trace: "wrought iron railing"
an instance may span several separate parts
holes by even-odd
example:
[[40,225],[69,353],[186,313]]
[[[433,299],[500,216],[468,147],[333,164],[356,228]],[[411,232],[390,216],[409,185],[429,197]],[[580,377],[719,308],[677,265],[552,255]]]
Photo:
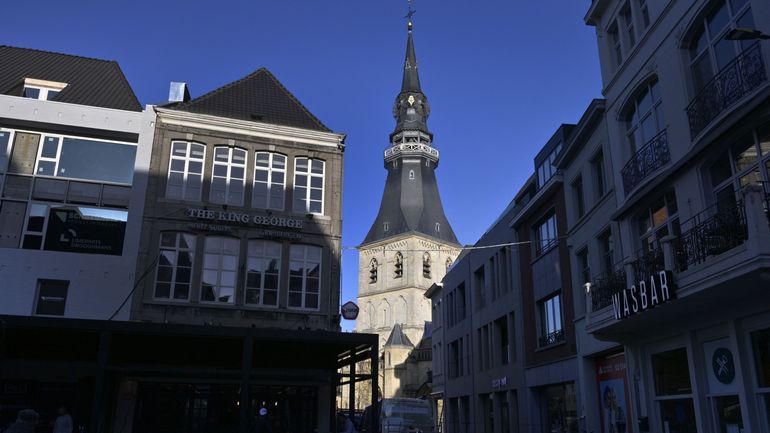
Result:
[[561,342],[565,341],[565,335],[563,329],[562,329],[544,335],[539,338],[539,347],[544,347]]
[[650,249],[644,249],[637,252],[637,257],[632,264],[633,265],[635,281],[640,281],[664,269],[665,265],[663,251],[658,242]]
[[666,131],[664,130],[659,133],[636,152],[626,164],[621,171],[625,194],[627,194],[642,181],[654,172],[670,161],[670,155]]
[[675,242],[675,246],[677,267],[679,271],[684,271],[690,266],[704,262],[709,257],[721,254],[745,242],[748,237],[748,231],[746,221],[745,207],[742,201],[737,201],[736,205],[725,209],[723,204],[711,207],[698,214],[686,222],[690,228],[684,232]]
[[686,109],[690,125],[691,137],[695,137],[720,114],[767,80],[766,71],[759,41],[744,50],[721,70],[705,85],[691,102]]
[[591,302],[592,311],[598,311],[612,304],[612,295],[617,292],[621,291],[626,288],[626,273],[622,265],[615,268],[610,269],[593,278],[590,288]]

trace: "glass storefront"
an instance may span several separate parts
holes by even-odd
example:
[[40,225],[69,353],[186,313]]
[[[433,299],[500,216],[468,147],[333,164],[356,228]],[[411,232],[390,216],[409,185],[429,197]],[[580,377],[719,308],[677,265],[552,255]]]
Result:
[[692,396],[692,391],[687,352],[685,348],[676,349],[652,355],[653,379],[654,379],[656,399],[658,403],[662,425],[660,430],[665,433],[697,433]]
[[574,381],[562,384],[549,386],[542,389],[541,393],[544,411],[543,418],[544,431],[550,433],[578,433],[577,412],[575,386]]

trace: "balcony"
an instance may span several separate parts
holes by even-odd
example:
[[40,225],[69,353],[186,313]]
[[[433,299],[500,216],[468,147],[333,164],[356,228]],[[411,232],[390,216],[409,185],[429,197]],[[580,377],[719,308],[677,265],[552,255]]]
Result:
[[538,341],[540,349],[545,347],[565,341],[565,336],[564,331],[565,330],[562,329],[549,333],[539,337]]
[[626,288],[627,284],[627,278],[625,270],[621,266],[614,269],[611,269],[593,278],[590,288],[591,311],[595,312],[612,305],[612,295]]
[[704,262],[708,257],[717,256],[742,244],[748,239],[748,229],[746,219],[746,211],[742,201],[738,201],[730,207],[722,205],[710,208],[698,214],[685,223],[690,228],[684,232],[674,242],[677,270],[681,272],[694,265]]
[[667,137],[666,130],[662,130],[658,135],[653,138],[634,154],[621,171],[625,194],[627,195],[638,185],[651,174],[656,171],[670,161],[670,155]]
[[767,80],[765,65],[763,60],[759,43],[757,42],[746,49],[721,70],[701,89],[699,93],[691,102],[686,109],[690,126],[691,138],[695,137],[701,132],[717,117]]

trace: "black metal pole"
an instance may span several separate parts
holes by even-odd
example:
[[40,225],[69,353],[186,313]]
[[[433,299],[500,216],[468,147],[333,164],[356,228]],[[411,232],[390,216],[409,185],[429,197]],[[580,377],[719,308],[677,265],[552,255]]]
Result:
[[[349,390],[349,401],[348,405],[349,413],[349,417],[352,423],[354,418],[355,408],[355,401],[356,395],[355,391],[356,379],[356,363],[352,361],[349,369],[350,373]],[[355,348],[350,352],[355,356]],[[353,358],[351,356],[351,361]]]
[[241,387],[239,399],[240,411],[240,424],[239,431],[242,433],[248,433],[250,426],[251,414],[250,373],[251,373],[253,350],[253,337],[247,336],[243,341],[241,375]]
[[96,375],[92,405],[89,433],[100,433],[103,431],[105,415],[104,406],[105,395],[104,391],[105,383],[105,371],[110,349],[110,332],[101,330],[99,338]]
[[379,351],[377,342],[372,346],[370,359],[371,365],[371,384],[372,382],[371,391],[371,417],[370,432],[375,433],[379,432],[379,417],[378,396],[378,379],[379,375],[378,354]]

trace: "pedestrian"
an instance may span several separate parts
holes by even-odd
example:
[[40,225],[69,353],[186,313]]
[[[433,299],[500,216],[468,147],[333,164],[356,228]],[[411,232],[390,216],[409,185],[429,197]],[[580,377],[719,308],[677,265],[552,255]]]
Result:
[[39,414],[35,411],[31,409],[25,409],[18,412],[17,419],[10,427],[3,432],[5,433],[34,433],[39,419]]
[[343,433],[358,433],[355,427],[355,425],[349,415],[343,415],[344,419],[344,426]]
[[259,411],[259,417],[256,419],[253,431],[253,433],[273,433],[272,427],[268,418],[267,417],[267,409],[262,407]]
[[55,420],[52,433],[73,433],[73,421],[71,416],[66,406],[61,406],[59,409],[59,414]]

